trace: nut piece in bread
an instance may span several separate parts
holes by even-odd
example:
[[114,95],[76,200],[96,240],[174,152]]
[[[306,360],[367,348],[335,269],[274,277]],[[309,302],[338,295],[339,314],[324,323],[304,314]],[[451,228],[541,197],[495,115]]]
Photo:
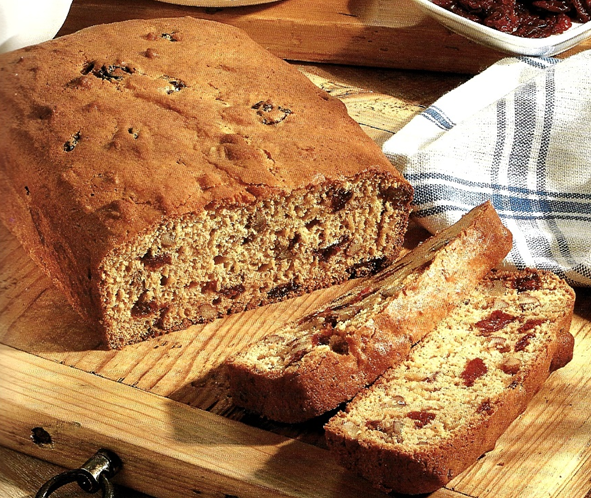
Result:
[[329,447],[343,464],[366,478],[381,489],[407,494],[429,493],[443,486],[471,465],[484,453],[494,447],[498,438],[522,411],[552,371],[565,365],[572,357],[574,340],[569,331],[575,298],[573,290],[553,273],[525,269],[520,272],[492,272],[466,300],[431,333],[414,347],[406,361],[388,371],[371,387],[357,396],[347,407],[332,418],[325,427]]
[[455,224],[430,238],[397,262],[326,305],[249,346],[226,361],[233,403],[280,422],[300,422],[321,415],[353,397],[360,389],[371,383],[389,367],[403,360],[412,346],[434,328],[436,324],[469,294],[488,271],[500,263],[512,246],[512,235],[502,224],[491,202],[476,207]]
[[288,298],[375,271],[397,258],[406,228],[413,190],[372,141],[348,115],[343,104],[314,85],[295,68],[270,54],[237,28],[215,22],[186,18],[129,21],[92,27],[68,36],[0,56],[0,217],[81,314],[102,329],[108,346],[115,348],[232,313]]

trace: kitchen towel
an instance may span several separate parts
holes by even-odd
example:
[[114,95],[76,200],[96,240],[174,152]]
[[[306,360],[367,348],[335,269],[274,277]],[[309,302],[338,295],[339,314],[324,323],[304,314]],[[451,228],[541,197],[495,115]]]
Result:
[[471,208],[490,199],[504,224],[514,235],[514,245],[503,266],[513,268],[531,267],[553,271],[574,286],[591,286],[591,51],[585,51],[566,59],[521,57],[505,58],[445,95],[411,121],[383,145],[384,152],[415,188],[413,215],[416,221],[433,233],[455,222]]

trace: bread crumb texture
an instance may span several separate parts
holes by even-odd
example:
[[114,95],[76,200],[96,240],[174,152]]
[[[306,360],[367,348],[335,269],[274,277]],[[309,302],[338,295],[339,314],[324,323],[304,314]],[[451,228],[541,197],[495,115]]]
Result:
[[390,236],[402,229],[399,213],[378,193],[381,187],[375,178],[356,182],[345,182],[340,185],[349,195],[347,206],[335,211],[330,208],[334,192],[325,186],[294,192],[244,207],[220,208],[205,211],[200,217],[189,215],[162,225],[145,237],[140,237],[105,261],[102,287],[106,319],[114,323],[130,322],[132,335],[146,331],[151,334],[154,329],[171,330],[180,324],[207,321],[226,314],[281,300],[314,289],[320,281],[324,286],[354,276],[366,275],[386,264],[391,256],[387,251],[387,243],[397,244]]
[[[299,368],[299,362],[312,361],[330,351],[342,355],[351,354],[350,347],[357,345],[357,349],[363,349],[366,343],[372,341],[376,332],[375,320],[400,295],[410,291],[432,264],[438,250],[442,250],[449,240],[443,237],[437,239],[433,238],[419,250],[412,253],[412,257],[402,259],[323,307],[282,328],[275,333],[251,345],[233,359],[234,363],[242,363],[256,369],[257,374],[286,374]],[[308,353],[313,353],[315,358],[311,360]],[[410,337],[404,337],[404,341],[411,341]],[[358,351],[357,356],[362,356]]]
[[[451,314],[439,324],[435,330],[413,347],[407,360],[398,366],[390,369],[372,386],[355,398],[344,411],[332,418],[326,427],[329,444],[338,454],[345,465],[352,467],[380,486],[406,493],[419,493],[433,491],[463,470],[490,447],[477,447],[481,444],[494,445],[485,432],[500,435],[491,420],[505,413],[504,429],[518,413],[508,406],[514,400],[512,391],[538,390],[552,368],[563,365],[572,355],[572,338],[568,332],[574,299],[574,292],[555,275],[545,272],[525,271],[520,273],[494,272]],[[562,355],[568,357],[557,365],[553,361]],[[449,464],[454,460],[460,463],[460,469]],[[384,471],[378,470],[378,462],[387,467]],[[515,410],[523,410],[526,406],[515,406]]]
[[226,361],[231,393],[235,403],[275,420],[285,422],[300,422],[322,414],[349,400],[361,389],[371,383],[387,369],[405,358],[412,345],[432,330],[440,320],[449,313],[510,250],[512,237],[503,225],[490,203],[485,203],[468,212],[460,221],[426,240],[411,252],[331,301],[294,322],[286,324],[261,340],[250,345]]
[[172,330],[292,296],[374,271],[396,258],[406,228],[412,189],[348,114],[343,104],[312,84],[298,70],[267,52],[240,30],[227,25],[189,18],[132,21],[96,26],[62,38],[0,56],[0,107],[5,124],[0,131],[2,219],[82,314],[103,327],[110,347],[117,347]]

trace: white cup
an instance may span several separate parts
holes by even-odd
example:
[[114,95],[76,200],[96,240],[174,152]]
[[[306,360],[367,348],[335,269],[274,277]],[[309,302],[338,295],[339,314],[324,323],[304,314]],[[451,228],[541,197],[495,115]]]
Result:
[[53,38],[62,26],[68,14],[72,0],[0,0],[0,53],[11,51],[22,47],[39,43]]

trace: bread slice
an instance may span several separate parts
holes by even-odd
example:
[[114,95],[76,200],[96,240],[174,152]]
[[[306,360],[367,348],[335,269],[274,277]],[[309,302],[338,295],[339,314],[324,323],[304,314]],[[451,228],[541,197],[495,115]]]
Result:
[[232,396],[235,403],[275,420],[285,422],[300,422],[322,414],[354,396],[361,388],[372,382],[389,367],[405,358],[411,346],[426,334],[477,285],[478,281],[507,254],[511,247],[511,234],[502,224],[491,204],[487,202],[475,208],[454,225],[433,236],[397,262],[321,308],[282,328],[227,360],[227,367]]
[[574,340],[569,332],[575,297],[573,290],[555,275],[545,271],[526,270],[519,272],[492,272],[466,300],[430,334],[413,348],[407,360],[398,366],[390,369],[372,386],[358,395],[343,411],[334,416],[325,426],[327,442],[342,464],[365,477],[381,489],[407,494],[428,493],[440,488],[476,461],[479,456],[493,448],[498,438],[521,412],[552,371],[565,365],[572,357]]
[[413,189],[347,112],[342,103],[314,85],[294,67],[274,56],[234,26],[189,17],[132,21],[94,26],[67,36],[0,56],[0,217],[81,314],[100,329],[111,349],[246,309],[278,301],[375,271],[397,259],[406,229]]

